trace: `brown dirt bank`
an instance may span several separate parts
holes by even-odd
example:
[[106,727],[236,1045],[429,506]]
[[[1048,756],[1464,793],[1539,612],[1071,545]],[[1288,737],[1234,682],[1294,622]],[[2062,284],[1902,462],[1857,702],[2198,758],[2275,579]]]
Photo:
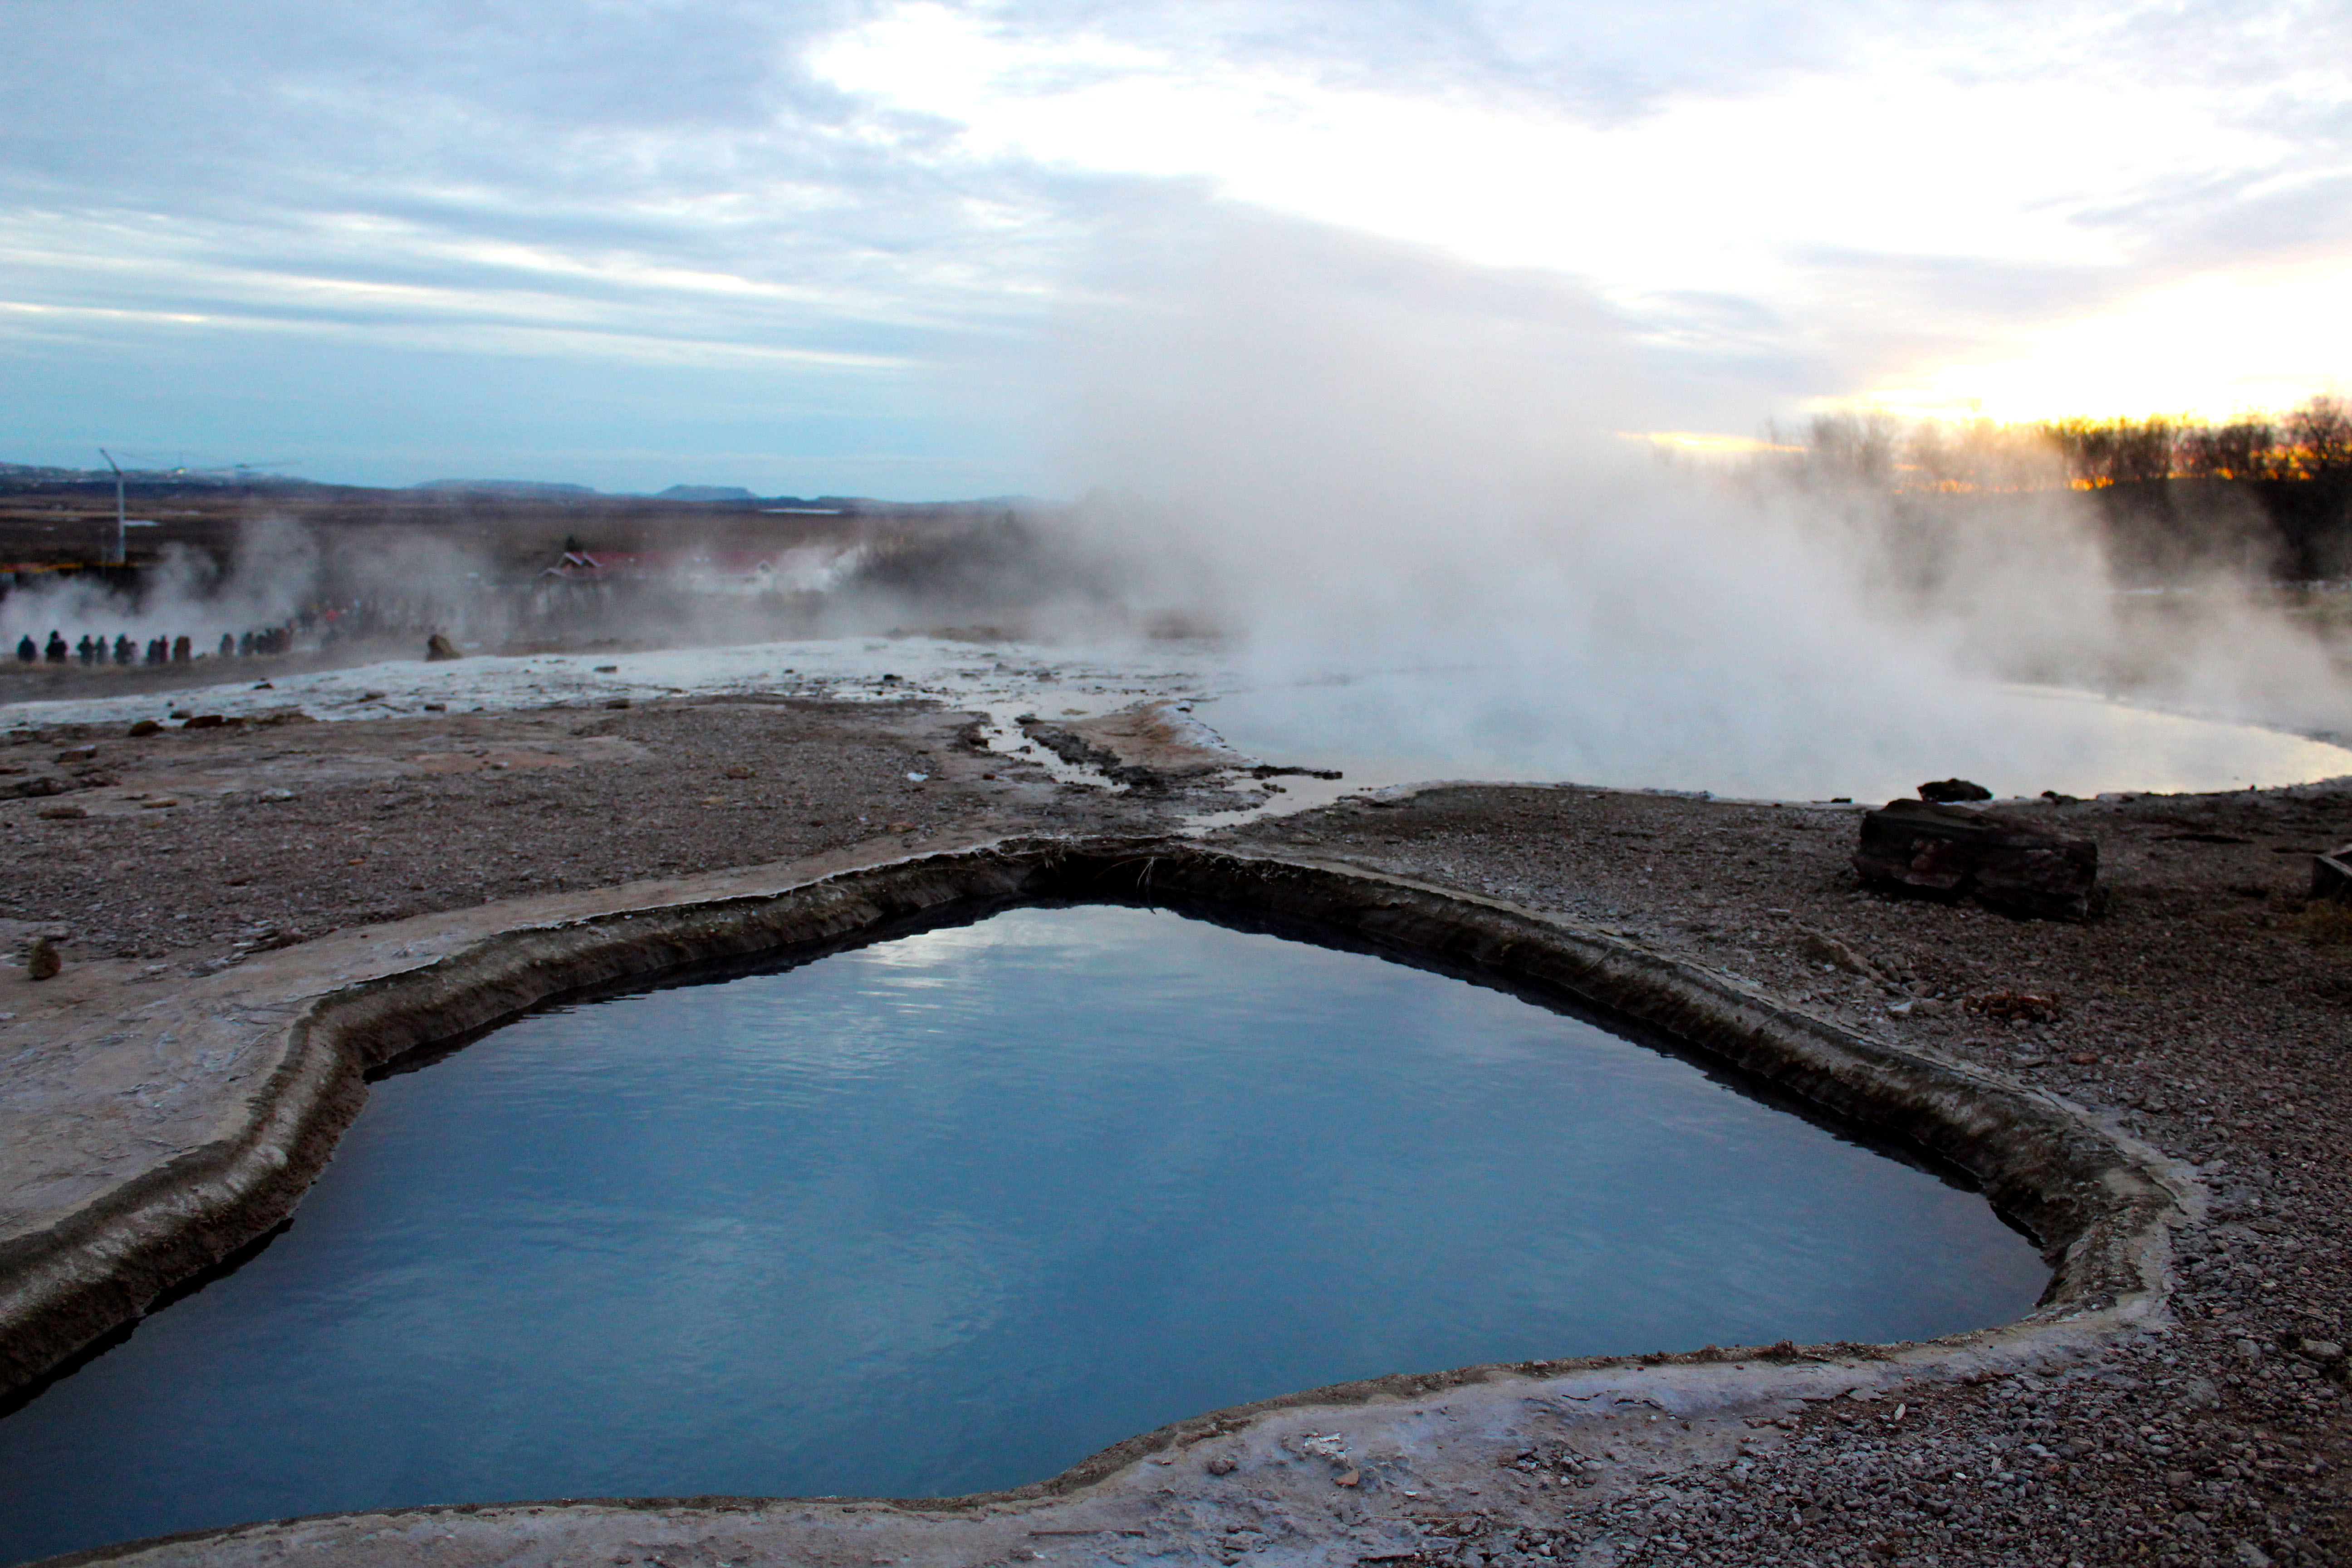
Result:
[[[1969,1381],[1920,1375],[1858,1399],[1790,1402],[1741,1440],[1531,1444],[1492,1459],[1489,1484],[1410,1508],[1410,1541],[1339,1555],[1343,1542],[1276,1529],[1286,1503],[1156,1548],[1166,1560],[1240,1562],[1290,1538],[1296,1561],[1480,1562],[2330,1563],[2352,1561],[2341,1471],[2352,1459],[2342,1388],[2346,1321],[2346,1053],[2352,952],[2300,906],[2306,852],[2352,839],[2352,792],[2328,788],[2049,808],[2101,840],[2111,900],[2084,926],[2016,922],[1971,908],[1862,894],[1846,867],[1852,814],[1572,789],[1464,787],[1264,824],[1225,837],[1239,845],[1360,864],[1616,928],[1655,948],[1739,975],[1833,1022],[1997,1068],[2104,1111],[2168,1154],[2204,1164],[2211,1203],[2180,1237],[2177,1322],[2084,1360]],[[132,953],[165,980],[299,936],[506,899],[954,833],[1160,827],[1184,797],[1119,797],[1055,786],[1034,770],[960,746],[961,716],[922,707],[730,702],[97,739],[97,758],[50,762],[86,737],[57,731],[0,756],[75,774],[70,794],[0,802],[0,916],[68,931],[68,963]],[[2053,998],[2054,1019],[2003,1023],[1967,1005],[2007,993]],[[1004,1554],[1099,1562],[1109,1550],[1057,1536]],[[29,983],[0,983],[0,1008],[21,1008]],[[688,1538],[664,1550],[669,1563],[700,1562]],[[14,1022],[0,1052],[38,1048]],[[37,814],[68,802],[93,813],[73,821]]]

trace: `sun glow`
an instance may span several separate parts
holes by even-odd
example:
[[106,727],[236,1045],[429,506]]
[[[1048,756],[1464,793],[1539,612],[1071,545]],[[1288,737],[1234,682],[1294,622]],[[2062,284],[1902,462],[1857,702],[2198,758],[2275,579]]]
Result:
[[1942,366],[1848,401],[1919,416],[2011,422],[2179,415],[2200,420],[2224,420],[2246,410],[2292,407],[2315,395],[2340,393],[2352,365],[2352,265],[2336,263],[2292,271],[2208,277],[2147,294],[2114,311],[2058,325],[2024,342],[2015,357]]
[[[810,63],[838,87],[956,128],[937,157],[1020,160],[1085,172],[1199,181],[1229,198],[1349,228],[1436,246],[1482,265],[1549,268],[1583,278],[1632,317],[1673,311],[1677,292],[1752,300],[1786,321],[1873,308],[1912,322],[1944,309],[1927,296],[1857,307],[1855,279],[1872,268],[2015,268],[2091,280],[2129,277],[2141,261],[2114,211],[2200,184],[2224,185],[2280,166],[2287,147],[2228,89],[2152,92],[2124,74],[2038,71],[2003,57],[1886,52],[1838,72],[1780,81],[1737,94],[1670,98],[1628,121],[1595,121],[1545,101],[1339,85],[1298,68],[1164,52],[1080,35],[1015,35],[976,15],[922,0],[828,39]],[[2168,285],[2127,304],[2011,332],[1976,331],[1983,350],[1942,363],[1878,365],[1867,401],[1916,415],[2005,418],[2294,403],[2352,363],[2352,313],[2326,308],[2352,267],[2327,262],[2295,279],[2237,274]]]

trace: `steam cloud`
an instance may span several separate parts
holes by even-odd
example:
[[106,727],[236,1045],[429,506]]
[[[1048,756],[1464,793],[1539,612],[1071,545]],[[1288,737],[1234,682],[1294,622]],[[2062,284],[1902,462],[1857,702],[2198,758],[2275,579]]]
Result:
[[[1612,433],[1646,428],[1657,416],[1637,344],[1602,305],[1570,287],[1269,220],[1236,220],[1181,263],[1118,267],[1150,280],[1124,310],[1078,322],[1071,477],[1092,489],[1071,524],[1092,547],[1124,561],[1144,613],[1226,629],[1243,640],[1261,693],[1222,702],[1209,719],[1259,743],[1276,737],[1362,757],[1523,758],[1541,776],[1739,792],[1830,791],[1972,770],[2024,789],[2112,765],[2163,773],[2164,759],[2086,756],[2150,743],[2111,710],[2021,698],[2001,680],[2125,691],[2217,714],[2341,731],[2352,728],[2347,683],[2316,641],[2221,584],[2154,617],[2115,592],[2092,516],[2062,484],[1904,504],[1885,488],[1818,463],[1673,464]],[[1337,673],[1399,672],[1333,690]]]
[[74,641],[80,634],[127,635],[136,643],[187,634],[205,651],[221,636],[285,623],[314,592],[320,570],[319,549],[310,531],[282,521],[262,520],[243,528],[233,558],[224,564],[201,552],[171,548],[135,593],[120,591],[99,578],[51,578],[15,589],[0,601],[0,637],[11,647],[26,635],[40,644],[54,628]]

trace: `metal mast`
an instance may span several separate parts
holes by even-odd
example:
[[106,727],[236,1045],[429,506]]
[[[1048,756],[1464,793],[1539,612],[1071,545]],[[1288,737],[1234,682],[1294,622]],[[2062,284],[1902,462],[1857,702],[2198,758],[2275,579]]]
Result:
[[115,475],[117,497],[117,532],[113,558],[109,563],[117,566],[125,565],[127,559],[127,527],[125,510],[124,476],[119,466],[102,447],[100,451]]

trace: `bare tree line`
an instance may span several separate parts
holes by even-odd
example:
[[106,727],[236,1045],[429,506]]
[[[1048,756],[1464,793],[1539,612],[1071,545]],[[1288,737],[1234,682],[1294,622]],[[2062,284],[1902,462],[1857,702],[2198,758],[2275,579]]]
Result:
[[2032,426],[2061,453],[2072,480],[2083,489],[2179,479],[2242,481],[2340,482],[2352,472],[2352,411],[2341,397],[2315,396],[2284,416],[2255,412],[2219,424],[2158,416],[2141,419],[2075,420],[2046,423]]
[[2176,416],[2027,422],[1906,420],[1881,411],[1843,412],[1817,416],[1797,441],[1773,427],[1769,439],[1780,450],[1800,452],[1807,463],[1888,489],[1903,490],[2004,490],[2042,489],[2061,483],[2085,489],[2184,479],[2340,483],[2352,474],[2352,408],[2343,397],[2317,395],[2289,413],[2253,412],[2219,424]]
[[2322,395],[2284,413],[2250,413],[2219,423],[2176,416],[2023,423],[1907,421],[1876,411],[1817,416],[1796,440],[1773,433],[1774,446],[1808,484],[1854,487],[1889,498],[1897,532],[1926,533],[1967,525],[1965,500],[2069,491],[2085,494],[2104,531],[2110,562],[2126,581],[2156,584],[2223,573],[2277,581],[2311,582],[2352,576],[2352,410],[2342,397]]

